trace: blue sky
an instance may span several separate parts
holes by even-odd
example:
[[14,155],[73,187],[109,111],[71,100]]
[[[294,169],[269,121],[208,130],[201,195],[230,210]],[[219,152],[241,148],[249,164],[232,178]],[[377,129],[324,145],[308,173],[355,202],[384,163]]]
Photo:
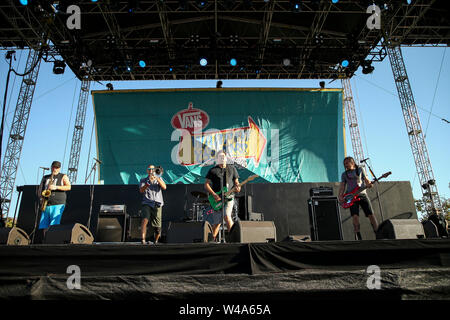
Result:
[[[365,155],[370,158],[370,164],[376,174],[380,175],[387,171],[393,171],[387,180],[394,181],[410,181],[415,199],[421,197],[421,190],[400,104],[388,57],[383,62],[374,64],[375,68],[373,74],[365,75],[359,70],[351,81]],[[49,167],[52,161],[58,159],[63,163],[63,172],[67,173],[67,169],[80,86],[80,82],[67,67],[64,75],[56,75],[52,73],[53,64],[42,62],[32,105],[16,179],[16,186],[37,184],[43,174],[39,167]],[[440,195],[450,197],[450,172],[449,168],[450,150],[448,141],[450,137],[450,124],[440,119],[450,120],[450,54],[445,47],[408,47],[402,48],[407,71],[418,108],[422,126],[425,133],[428,150]],[[88,106],[77,183],[83,184],[93,164],[93,158],[96,157],[95,132],[92,136],[93,120],[92,99],[90,95]],[[216,80],[179,81],[142,81],[112,82],[114,89],[198,88],[215,88]],[[304,88],[319,87],[319,80],[223,80],[223,87],[285,87]],[[21,79],[12,74],[10,81],[2,153],[2,163],[20,86]],[[2,51],[0,58],[0,93],[4,94],[8,64],[5,58],[6,51]],[[18,52],[13,67],[22,73],[28,52]],[[327,88],[340,88],[342,82],[325,80]],[[9,216],[13,216],[18,192],[14,191]],[[91,86],[90,90],[104,90],[107,82],[101,84],[94,82]],[[346,128],[347,155],[352,155],[351,141]]]

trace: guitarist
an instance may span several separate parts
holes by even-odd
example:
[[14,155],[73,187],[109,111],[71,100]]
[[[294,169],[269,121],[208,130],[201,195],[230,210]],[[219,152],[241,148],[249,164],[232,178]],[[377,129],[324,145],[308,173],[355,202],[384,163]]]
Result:
[[[354,159],[351,157],[346,157],[344,160],[344,166],[346,171],[341,175],[341,182],[339,192],[339,201],[341,202],[345,201],[343,195],[346,187],[346,193],[353,191],[356,187],[360,187],[364,181],[365,187],[372,188],[372,183],[368,178],[363,168],[357,166]],[[355,202],[350,208],[351,216],[352,216],[355,235],[355,240],[362,240],[360,231],[359,214],[359,207],[361,207],[366,215],[369,219],[373,228],[374,232],[376,232],[378,228],[376,217],[375,218],[370,200],[367,196],[366,189],[359,194],[360,200]]]
[[[222,201],[222,194],[218,194],[222,189],[222,184],[229,190],[234,187],[236,192],[240,192],[239,177],[238,173],[235,167],[231,165],[227,165],[227,158],[224,151],[219,151],[216,156],[216,166],[215,166],[209,170],[206,176],[206,180],[204,186],[207,192],[213,196],[216,201]],[[222,223],[222,208],[217,211],[210,210],[206,216],[206,220],[212,225],[214,238],[215,240]],[[224,217],[227,227],[228,233],[232,229],[233,223],[231,216],[234,203],[234,195],[231,195],[231,200],[225,199],[225,217]]]

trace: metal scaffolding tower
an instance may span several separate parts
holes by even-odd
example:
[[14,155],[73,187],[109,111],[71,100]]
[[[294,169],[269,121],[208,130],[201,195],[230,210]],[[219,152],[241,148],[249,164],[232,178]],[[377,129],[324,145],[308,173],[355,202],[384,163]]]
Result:
[[420,183],[422,187],[422,191],[424,199],[427,204],[427,211],[430,216],[435,210],[438,214],[442,213],[442,206],[435,181],[431,164],[417,109],[406,70],[400,46],[396,43],[388,42],[386,46],[392,69],[394,78],[396,84],[399,97],[409,139]]
[[74,184],[76,183],[79,162],[82,143],[82,139],[84,130],[88,97],[89,96],[90,80],[88,73],[82,79],[77,111],[74,128],[74,130],[71,148],[69,159],[68,170],[68,176],[71,183]]
[[25,76],[23,77],[9,135],[7,146],[3,160],[0,182],[1,204],[2,217],[7,217],[9,210],[12,196],[14,189],[16,176],[25,135],[28,120],[35,88],[40,68],[41,58],[39,51],[30,49],[25,68]]
[[350,78],[345,78],[341,80],[344,91],[344,102],[347,115],[348,123],[352,145],[353,153],[353,157],[359,166],[361,160],[365,159],[364,157],[364,153],[361,141],[358,123],[356,111],[353,98],[351,87]]

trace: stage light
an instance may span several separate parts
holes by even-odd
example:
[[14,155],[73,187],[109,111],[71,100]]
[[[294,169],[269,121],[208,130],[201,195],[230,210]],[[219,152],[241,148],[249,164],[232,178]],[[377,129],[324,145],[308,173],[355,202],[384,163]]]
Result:
[[301,11],[301,1],[299,0],[290,0],[291,5],[291,9],[293,12],[297,12]]
[[200,61],[200,65],[204,67],[208,64],[208,62],[206,58],[201,58]]
[[63,61],[57,60],[54,63],[53,69],[53,73],[56,74],[63,74],[65,69],[65,63]]
[[202,8],[203,8],[207,5],[207,1],[205,0],[197,0],[196,3],[197,7]]
[[335,4],[339,2],[339,0],[332,0],[332,3]]
[[365,74],[369,74],[373,72],[374,71],[374,67],[371,65],[371,61],[367,60],[366,60],[361,63],[362,68],[362,73]]
[[291,63],[290,59],[286,58],[284,59],[283,60],[283,65],[286,66],[286,67],[291,65]]
[[128,2],[127,9],[129,13],[133,13],[135,11],[140,9],[140,1],[138,0],[131,0],[129,1]]
[[406,1],[408,5],[412,3],[412,0],[408,0]]
[[28,5],[28,0],[20,0],[20,2],[19,0],[20,4],[25,6]]
[[230,65],[232,66],[236,66],[237,64],[237,60],[235,58],[231,58],[233,59],[230,59]]
[[106,86],[108,89],[109,90],[111,91],[114,90],[113,85],[111,83],[107,83]]
[[344,60],[341,62],[341,66],[344,67],[348,67],[349,65],[349,61],[348,60]]
[[91,2],[97,2],[99,0],[91,0]]
[[139,66],[142,68],[145,68],[146,66],[146,64],[144,60],[140,60],[139,62]]

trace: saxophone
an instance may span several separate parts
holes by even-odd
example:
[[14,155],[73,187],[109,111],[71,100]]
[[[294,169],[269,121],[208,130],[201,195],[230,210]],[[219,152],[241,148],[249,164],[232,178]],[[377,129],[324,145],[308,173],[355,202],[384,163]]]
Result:
[[[45,211],[48,201],[51,195],[51,190],[47,189],[43,191],[41,195],[42,195],[42,200],[41,211]],[[48,185],[48,189],[49,188],[51,184],[52,185],[54,181],[54,177],[52,173],[50,181]]]

